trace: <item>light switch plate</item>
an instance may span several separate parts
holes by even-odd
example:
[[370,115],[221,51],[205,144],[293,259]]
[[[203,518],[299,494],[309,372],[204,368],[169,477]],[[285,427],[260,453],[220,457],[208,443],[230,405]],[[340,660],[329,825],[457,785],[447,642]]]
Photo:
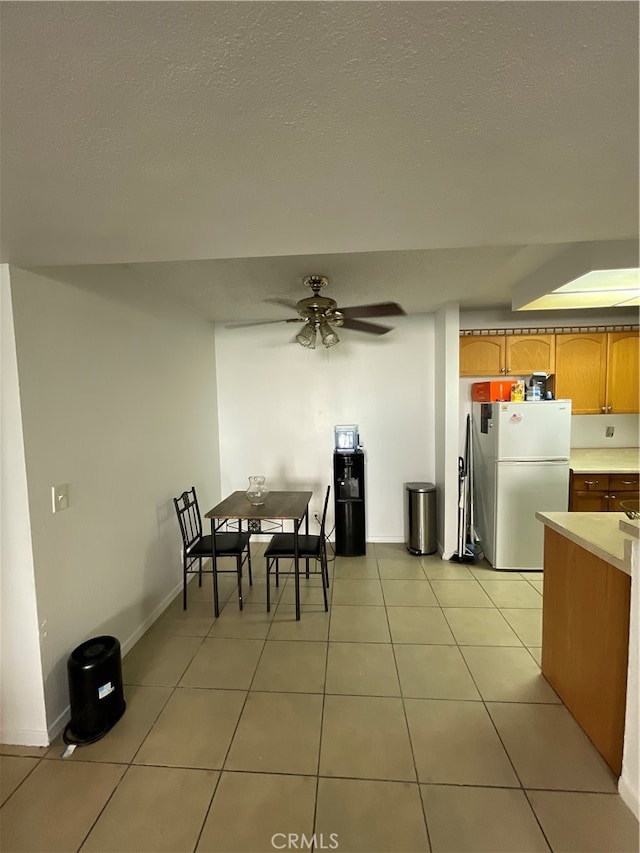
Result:
[[69,487],[69,483],[63,483],[52,487],[52,512],[55,513],[62,511],[68,508],[69,504],[68,491]]

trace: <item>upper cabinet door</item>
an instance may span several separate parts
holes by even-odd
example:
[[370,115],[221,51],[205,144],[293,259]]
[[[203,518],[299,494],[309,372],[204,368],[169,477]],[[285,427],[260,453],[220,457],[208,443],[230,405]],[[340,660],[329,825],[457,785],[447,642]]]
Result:
[[555,335],[539,335],[535,336],[523,335],[506,336],[506,374],[519,375],[532,373],[536,371],[555,372]]
[[556,336],[556,375],[555,390],[557,399],[572,399],[572,414],[598,414],[606,411],[605,404],[607,337],[606,333],[561,334]]
[[499,376],[505,372],[505,339],[504,335],[496,336],[488,336],[470,335],[460,337],[460,376]]
[[607,395],[606,405],[608,411],[613,414],[634,413],[639,412],[639,383],[640,379],[639,366],[639,337],[637,331],[608,333]]

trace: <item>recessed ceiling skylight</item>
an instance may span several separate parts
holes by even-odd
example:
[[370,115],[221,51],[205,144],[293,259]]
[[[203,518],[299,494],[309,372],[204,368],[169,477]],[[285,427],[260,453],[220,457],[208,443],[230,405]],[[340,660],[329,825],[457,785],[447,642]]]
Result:
[[609,291],[628,290],[640,293],[640,281],[639,277],[640,269],[612,269],[610,270],[593,270],[558,288],[553,292],[575,292],[596,291],[605,292]]
[[626,269],[593,270],[522,306],[525,310],[546,310],[617,307],[631,307],[640,304],[640,270],[636,268]]

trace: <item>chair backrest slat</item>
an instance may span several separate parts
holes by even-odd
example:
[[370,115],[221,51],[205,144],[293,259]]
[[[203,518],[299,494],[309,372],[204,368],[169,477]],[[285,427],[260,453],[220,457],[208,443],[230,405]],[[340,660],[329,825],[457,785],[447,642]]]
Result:
[[331,486],[329,485],[326,492],[323,511],[322,519],[320,529],[320,536],[322,541],[324,541],[325,533],[326,519],[329,500]]
[[178,498],[174,498],[174,503],[180,527],[184,547],[187,551],[202,535],[202,524],[195,487],[194,485],[191,489],[184,492]]

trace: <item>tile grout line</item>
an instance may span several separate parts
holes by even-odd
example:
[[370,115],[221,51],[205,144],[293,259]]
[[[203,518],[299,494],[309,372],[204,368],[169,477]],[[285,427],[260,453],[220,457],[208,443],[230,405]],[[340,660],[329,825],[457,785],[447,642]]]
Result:
[[327,590],[328,598],[330,593],[329,611],[328,612],[329,616],[327,632],[327,639],[325,661],[325,667],[321,707],[318,748],[316,783],[312,824],[313,846],[315,851],[315,836],[317,829],[318,803],[320,784],[320,770],[322,751],[322,744],[324,724],[324,718],[326,698],[326,690],[328,670],[329,651],[331,640],[331,623],[333,607],[333,595],[335,580],[335,564],[336,556],[334,550],[334,568],[333,577],[330,578],[330,589]]
[[[243,714],[248,700],[250,690],[253,683],[266,646],[267,638],[273,623],[275,612],[271,617],[269,627],[265,636],[262,640],[262,648],[256,664],[239,713],[233,731],[229,740],[221,766],[218,772],[218,777],[214,786],[210,800],[203,817],[202,823],[195,842],[193,850],[197,850],[217,792],[222,780],[229,754]],[[219,612],[223,612],[224,608]]]
[[[458,645],[459,652],[462,658],[479,695],[487,716],[491,724],[513,770],[514,774],[520,785],[520,788],[527,802],[535,820],[548,846],[550,851],[554,850],[544,830],[536,812],[526,792],[525,788],[512,758],[502,738],[495,722],[489,710],[485,699],[473,674],[461,647]],[[496,609],[499,609],[496,604]]]
[[[388,609],[385,604],[388,627],[397,679],[406,732],[411,754],[416,782],[416,786],[423,818],[427,840],[428,849],[432,850],[431,834],[429,828],[429,822],[427,817],[426,808],[420,785],[420,778],[417,766],[417,762],[413,740],[409,723],[402,682],[399,671],[392,631],[389,616]],[[435,594],[424,569],[424,566],[421,560],[420,565],[425,576],[425,579],[435,598]],[[383,589],[383,599],[384,597],[384,587]]]

